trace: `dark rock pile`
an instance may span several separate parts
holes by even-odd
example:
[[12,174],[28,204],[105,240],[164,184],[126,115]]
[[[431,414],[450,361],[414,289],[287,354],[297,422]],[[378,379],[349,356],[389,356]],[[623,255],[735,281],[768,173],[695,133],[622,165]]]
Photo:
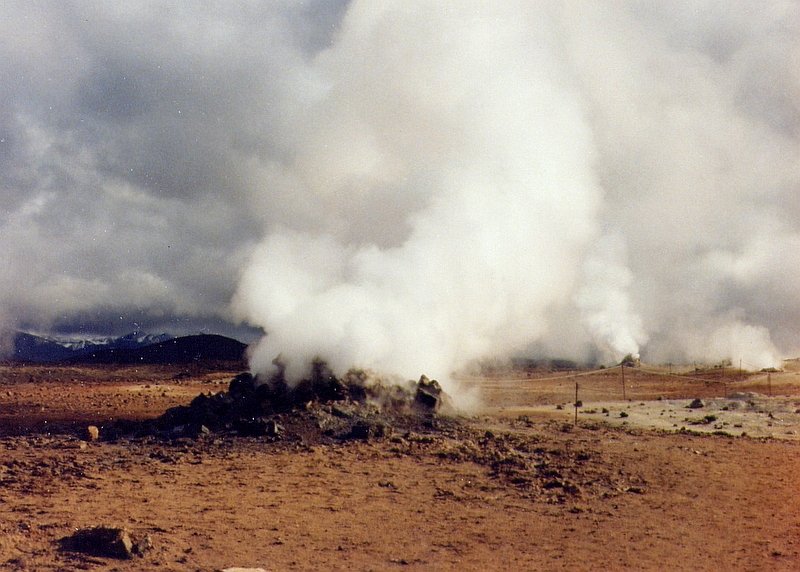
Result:
[[453,409],[449,399],[437,382],[423,375],[417,382],[410,381],[403,384],[384,384],[373,379],[363,370],[352,370],[338,379],[323,362],[315,362],[308,378],[294,384],[287,383],[282,370],[265,381],[248,373],[239,374],[231,381],[227,392],[199,395],[188,405],[170,409],[156,421],[157,430],[168,435],[196,437],[204,434],[227,432],[248,436],[262,436],[278,439],[314,441],[324,437],[339,439],[367,439],[387,436],[393,429],[432,418],[437,413]]

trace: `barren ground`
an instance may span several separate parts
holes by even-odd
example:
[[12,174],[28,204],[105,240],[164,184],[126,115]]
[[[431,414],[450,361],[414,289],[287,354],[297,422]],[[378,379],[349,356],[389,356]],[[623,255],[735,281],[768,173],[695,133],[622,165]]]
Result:
[[[587,376],[533,372],[462,380],[481,392],[487,407],[476,415],[382,438],[325,444],[217,434],[168,440],[154,437],[103,439],[116,419],[152,419],[171,406],[188,403],[197,393],[223,391],[235,372],[182,371],[165,367],[103,368],[0,366],[0,570],[216,570],[236,566],[281,570],[525,570],[800,570],[800,442],[796,441],[800,390],[797,363],[787,363],[786,373],[740,377],[735,371],[694,373],[684,377],[626,369],[625,401],[618,369]],[[135,536],[149,535],[154,547],[141,558],[118,560],[64,551],[58,542],[78,529],[97,525],[126,527]],[[101,441],[87,441],[85,430],[90,423],[100,427]],[[576,381],[582,406],[575,426],[573,404]],[[704,409],[685,408],[695,396],[704,400]]]

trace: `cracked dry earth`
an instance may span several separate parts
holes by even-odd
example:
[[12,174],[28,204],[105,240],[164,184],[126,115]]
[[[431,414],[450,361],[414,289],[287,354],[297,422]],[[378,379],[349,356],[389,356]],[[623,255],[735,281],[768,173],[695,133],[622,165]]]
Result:
[[[0,380],[0,570],[219,570],[234,566],[281,570],[561,570],[800,570],[800,442],[733,437],[671,434],[621,428],[583,419],[577,428],[560,420],[533,417],[482,416],[421,423],[378,439],[302,442],[219,434],[167,440],[153,436],[102,441],[102,432],[111,419],[151,418],[203,391],[219,391],[236,372],[198,372],[177,379],[168,370],[130,371],[129,379],[105,378],[101,370],[40,370],[32,381],[17,370]],[[60,550],[59,541],[78,529],[98,525],[125,527],[135,535],[150,535],[153,547],[144,556],[122,561]],[[83,431],[90,421],[101,426],[101,441],[86,442]]]

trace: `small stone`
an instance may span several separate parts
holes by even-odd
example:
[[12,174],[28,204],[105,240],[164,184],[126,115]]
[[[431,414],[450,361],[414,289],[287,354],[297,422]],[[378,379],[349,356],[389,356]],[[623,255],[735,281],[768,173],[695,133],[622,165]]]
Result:
[[274,420],[271,419],[266,422],[266,436],[279,436],[283,431],[283,427],[278,423]]
[[153,545],[152,540],[149,534],[147,534],[138,541],[134,543],[132,551],[135,555],[142,556],[147,552],[153,549]]
[[331,412],[334,416],[342,418],[347,419],[354,417],[354,413],[338,405],[334,405],[331,409]]
[[354,424],[351,429],[350,437],[354,439],[361,439],[365,440],[369,439],[371,435],[372,429],[370,424],[362,421],[361,421]]
[[93,425],[87,426],[87,439],[90,441],[97,441],[99,438],[99,428]]

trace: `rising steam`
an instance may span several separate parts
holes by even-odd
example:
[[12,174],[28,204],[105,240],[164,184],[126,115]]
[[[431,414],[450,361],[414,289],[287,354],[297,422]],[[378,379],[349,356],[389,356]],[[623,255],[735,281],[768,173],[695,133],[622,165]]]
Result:
[[7,0],[0,7],[0,118],[0,329],[99,333],[113,326],[120,335],[140,324],[147,330],[243,320],[268,332],[254,350],[253,369],[265,372],[279,354],[295,378],[314,356],[328,360],[339,375],[353,365],[416,379],[423,372],[441,380],[471,360],[519,355],[614,361],[637,351],[646,362],[739,360],[754,369],[800,354],[800,24],[800,4],[794,0],[592,1],[521,1],[309,0],[245,3],[184,1],[156,11],[147,3],[30,2]]
[[[266,171],[263,186],[286,198],[302,216],[269,231],[245,271],[234,303],[239,314],[269,332],[253,352],[253,368],[264,371],[279,353],[296,377],[312,357],[323,357],[338,371],[354,365],[413,377],[422,371],[444,378],[467,361],[487,356],[508,355],[537,343],[554,351],[600,355],[607,361],[640,351],[650,359],[742,359],[759,366],[775,364],[780,356],[769,333],[770,310],[758,301],[759,290],[779,287],[767,268],[766,241],[798,255],[797,224],[781,208],[798,210],[798,169],[781,160],[782,153],[798,151],[798,102],[782,101],[782,117],[757,106],[754,98],[782,96],[761,78],[757,65],[790,40],[779,10],[755,16],[765,36],[744,35],[736,26],[750,25],[743,14],[698,23],[680,8],[643,4],[612,8],[534,3],[460,3],[435,8],[401,2],[353,2],[330,48],[317,55],[309,70],[312,90],[288,159]],[[798,95],[797,71],[781,83]],[[565,328],[560,322],[577,319],[580,328]]]
[[546,26],[519,18],[513,10],[496,8],[478,18],[470,10],[458,15],[445,8],[430,12],[367,3],[352,5],[334,46],[318,58],[315,70],[324,89],[313,105],[311,126],[288,170],[299,194],[310,197],[312,210],[320,214],[318,228],[273,230],[259,248],[243,277],[236,302],[240,311],[269,332],[253,354],[254,369],[264,370],[279,353],[288,363],[290,377],[300,375],[312,357],[322,356],[338,371],[353,365],[409,376],[425,371],[443,377],[470,359],[513,352],[548,331],[545,312],[550,305],[566,301],[574,288],[583,250],[593,235],[601,192],[589,163],[595,151],[579,100],[561,69],[553,65],[558,49]]

